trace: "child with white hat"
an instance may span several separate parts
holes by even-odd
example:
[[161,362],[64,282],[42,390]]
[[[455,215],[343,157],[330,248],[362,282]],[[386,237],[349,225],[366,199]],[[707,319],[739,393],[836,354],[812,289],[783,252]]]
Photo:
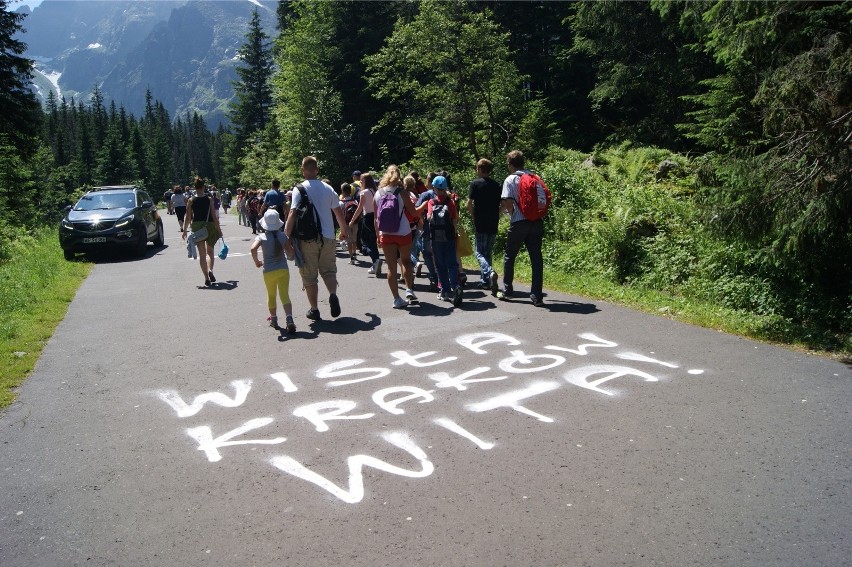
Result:
[[[291,242],[281,229],[284,225],[276,209],[268,209],[259,223],[263,232],[256,237],[250,249],[253,260],[258,268],[263,268],[263,276],[267,291],[267,299],[269,314],[268,320],[271,327],[279,330],[277,315],[277,296],[279,296],[286,316],[286,324],[285,329],[288,334],[294,334],[296,329],[292,315],[292,305],[289,298],[289,272],[287,260],[294,257],[295,252]],[[258,257],[258,249],[262,250],[263,258],[262,262]]]

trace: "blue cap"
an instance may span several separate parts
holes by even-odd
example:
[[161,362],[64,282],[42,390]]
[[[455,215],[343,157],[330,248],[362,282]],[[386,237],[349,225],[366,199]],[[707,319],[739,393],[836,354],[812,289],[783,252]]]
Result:
[[447,190],[448,186],[446,178],[442,176],[436,176],[432,181],[432,187],[436,189],[440,189]]

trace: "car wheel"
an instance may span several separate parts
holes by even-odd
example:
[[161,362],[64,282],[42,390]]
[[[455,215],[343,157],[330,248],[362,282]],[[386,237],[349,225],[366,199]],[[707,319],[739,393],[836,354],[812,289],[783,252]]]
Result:
[[163,226],[162,221],[157,221],[157,231],[155,237],[153,241],[154,246],[159,247],[164,247],[164,230]]
[[63,255],[65,260],[70,261],[74,260],[75,256],[74,252],[72,250],[64,249],[63,250]]
[[139,239],[137,243],[137,246],[135,251],[137,256],[145,256],[147,249],[147,236],[145,232],[144,227],[139,233]]

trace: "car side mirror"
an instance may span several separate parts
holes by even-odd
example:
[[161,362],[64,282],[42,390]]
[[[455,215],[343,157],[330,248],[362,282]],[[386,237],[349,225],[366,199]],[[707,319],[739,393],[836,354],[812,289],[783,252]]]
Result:
[[143,201],[141,206],[142,206],[143,209],[149,209],[153,207],[153,202],[151,201],[145,200],[147,201]]
[[64,209],[66,213],[66,214],[70,212],[72,210],[73,206],[71,205],[66,205]]

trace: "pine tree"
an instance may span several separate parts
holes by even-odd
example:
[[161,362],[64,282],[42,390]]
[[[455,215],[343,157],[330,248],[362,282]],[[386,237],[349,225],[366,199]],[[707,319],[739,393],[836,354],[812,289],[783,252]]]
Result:
[[37,135],[40,129],[41,110],[30,88],[32,77],[32,61],[22,57],[27,45],[13,37],[22,30],[22,20],[26,16],[8,11],[8,0],[0,0],[0,110],[0,134],[6,135],[11,147],[15,148],[25,157],[35,151]]
[[246,37],[246,41],[237,52],[242,64],[235,67],[240,80],[232,82],[235,97],[230,106],[230,118],[234,127],[238,147],[242,147],[252,134],[263,129],[267,124],[272,98],[270,79],[272,72],[272,58],[267,35],[262,31],[258,12],[255,8]]

